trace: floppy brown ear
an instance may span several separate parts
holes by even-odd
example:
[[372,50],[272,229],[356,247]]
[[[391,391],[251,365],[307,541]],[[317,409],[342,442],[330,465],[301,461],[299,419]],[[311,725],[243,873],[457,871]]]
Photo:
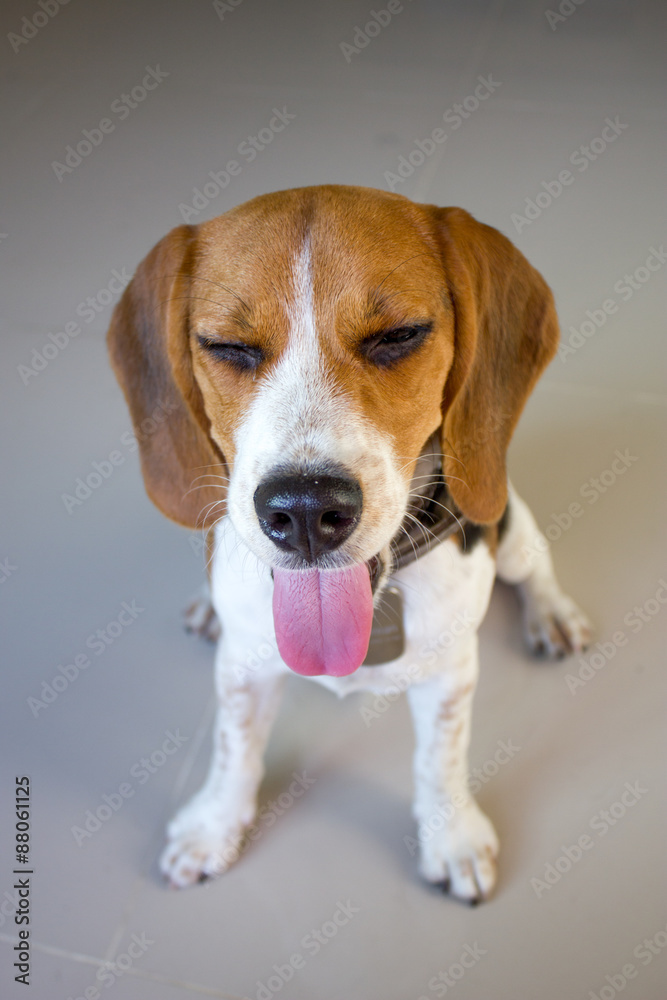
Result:
[[462,512],[475,523],[494,523],[502,516],[507,500],[506,453],[513,430],[535,382],[556,351],[559,338],[558,322],[551,292],[539,274],[508,239],[494,229],[481,224],[460,208],[435,209],[446,275],[455,312],[455,355],[444,390],[442,445],[449,491]]
[[209,506],[226,495],[211,476],[224,473],[224,458],[211,438],[201,394],[194,378],[188,333],[188,301],[195,226],[179,226],[159,242],[141,263],[113,313],[107,339],[112,365],[126,397],[139,445],[142,470],[147,494],[164,514],[181,524],[191,528],[207,526],[223,513],[220,505],[208,511]]

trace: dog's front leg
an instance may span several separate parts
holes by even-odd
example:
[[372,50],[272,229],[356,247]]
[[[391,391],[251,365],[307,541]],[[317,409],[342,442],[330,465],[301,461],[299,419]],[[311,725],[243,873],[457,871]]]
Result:
[[[240,856],[245,832],[255,818],[258,789],[264,773],[263,754],[279,704],[284,675],[245,679],[238,683],[219,662],[217,689],[219,704],[213,732],[213,752],[208,776],[202,788],[167,826],[168,843],[160,859],[160,868],[173,886],[181,888],[206,878],[222,874]],[[218,658],[225,657],[224,638],[218,648]]]
[[467,754],[470,736],[471,706],[478,673],[477,635],[468,635],[461,638],[450,654],[447,671],[407,690],[413,716],[416,740],[414,764],[415,795],[413,812],[419,825],[418,837],[421,854],[420,871],[428,881],[439,885],[456,897],[475,904],[488,896],[495,884],[498,843],[494,829],[468,791],[468,769]]

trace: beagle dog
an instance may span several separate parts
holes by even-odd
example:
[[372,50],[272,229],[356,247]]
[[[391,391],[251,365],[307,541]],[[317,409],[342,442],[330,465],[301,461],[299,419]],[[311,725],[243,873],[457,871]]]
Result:
[[[402,196],[368,188],[328,185],[267,194],[202,224],[174,228],[144,259],[115,309],[108,337],[111,359],[136,425],[146,492],[164,514],[183,525],[208,532],[210,595],[190,611],[193,626],[212,635],[221,625],[216,657],[217,714],[210,771],[203,787],[170,824],[160,869],[177,888],[223,872],[238,857],[254,827],[265,746],[289,669],[317,681],[336,693],[407,691],[416,731],[414,815],[418,824],[422,875],[460,899],[476,902],[488,896],[495,882],[498,844],[494,829],[469,792],[467,759],[472,699],[478,672],[477,627],[484,618],[495,576],[518,587],[529,646],[556,657],[586,648],[590,624],[556,581],[546,541],[525,504],[507,482],[506,450],[526,398],[556,349],[559,334],[552,294],[542,278],[506,238],[460,209],[414,203]],[[140,433],[155,408],[169,415]],[[444,629],[453,641],[437,642]]]

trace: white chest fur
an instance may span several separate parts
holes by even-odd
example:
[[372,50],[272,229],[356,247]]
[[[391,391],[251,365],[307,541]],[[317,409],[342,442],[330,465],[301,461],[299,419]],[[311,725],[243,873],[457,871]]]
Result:
[[[480,542],[470,554],[463,554],[455,542],[449,539],[415,562],[398,571],[391,580],[403,594],[406,649],[401,657],[383,666],[361,667],[354,674],[340,678],[321,676],[312,679],[340,695],[362,690],[380,692],[398,684],[401,689],[440,673],[456,675],[459,664],[459,651],[475,633],[486,612],[495,574],[495,563],[486,546]],[[272,612],[273,586],[269,571],[248,549],[225,517],[216,528],[216,542],[211,585],[213,603],[223,629],[218,660],[218,670],[232,675],[236,681],[243,680],[244,674],[255,678],[288,671],[277,651]]]

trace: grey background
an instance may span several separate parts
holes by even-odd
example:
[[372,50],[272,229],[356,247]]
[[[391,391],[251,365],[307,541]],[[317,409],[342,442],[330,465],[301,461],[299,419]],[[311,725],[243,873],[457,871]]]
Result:
[[[1,7],[4,196],[0,243],[2,274],[2,533],[0,541],[3,679],[0,802],[0,993],[49,1000],[95,994],[117,998],[252,997],[298,951],[306,965],[274,994],[286,998],[407,1000],[441,995],[428,982],[456,964],[467,945],[485,953],[448,991],[457,997],[605,998],[657,1000],[665,995],[665,880],[662,782],[665,608],[655,596],[667,572],[661,512],[664,494],[664,265],[629,294],[618,291],[665,238],[664,4],[586,0],[550,26],[547,2],[410,2],[348,62],[341,48],[384,2],[278,3],[244,0],[226,13],[210,4],[70,0],[24,43],[10,41],[41,8],[12,0]],[[582,668],[576,659],[554,666],[532,662],[522,647],[514,595],[498,586],[481,633],[482,678],[475,706],[471,765],[492,762],[499,740],[512,740],[521,750],[483,786],[479,799],[499,830],[502,846],[498,892],[487,905],[471,911],[422,886],[403,838],[415,833],[410,816],[412,735],[403,700],[366,726],[359,697],[342,702],[294,677],[270,747],[263,803],[282,793],[298,769],[317,781],[214,886],[175,893],[162,886],[156,866],[165,820],[198,784],[206,767],[212,703],[212,649],[182,633],[179,613],[203,577],[198,538],[165,521],[145,498],[123,399],[108,367],[104,343],[113,270],[130,272],[210,178],[283,106],[297,117],[192,220],[210,218],[264,191],[327,181],[387,188],[386,174],[440,126],[448,139],[395,189],[417,200],[460,205],[510,236],[553,286],[566,342],[609,298],[617,307],[574,353],[554,360],[527,408],[509,456],[513,480],[551,536],[560,580],[593,618],[601,644],[622,629],[628,640],[573,694],[566,682]],[[13,983],[13,787],[20,773],[32,779],[32,987]],[[135,793],[79,847],[71,830],[129,780]],[[115,128],[60,181],[51,166],[106,116]],[[540,897],[531,884],[587,831],[595,845]],[[314,956],[300,942],[349,899],[359,912]],[[36,715],[29,702],[85,650],[92,663]],[[473,92],[480,74],[501,84],[456,130],[442,116]],[[94,655],[86,641],[134,600],[142,611],[101,654]],[[528,225],[512,217],[568,167],[575,179]],[[150,65],[169,74],[123,121],[111,104],[140,83]],[[123,459],[83,502],[67,511],[63,498],[116,450]],[[168,729],[188,738],[144,783],[129,775],[140,759],[159,752]],[[601,135],[606,117],[628,126],[581,172],[569,156]],[[627,781],[646,790],[603,837],[590,825],[619,800]],[[103,962],[125,955],[134,935],[151,943],[108,987],[95,978]],[[75,320],[82,328],[37,371],[36,355]],[[611,468],[617,449],[634,457],[625,471],[599,490],[589,482]],[[647,602],[651,613],[635,632],[626,619]],[[91,296],[100,309],[89,322],[76,311]],[[576,501],[584,513],[569,525],[561,515]],[[656,940],[658,955],[643,951],[643,939]],[[637,970],[621,989],[626,964]]]

